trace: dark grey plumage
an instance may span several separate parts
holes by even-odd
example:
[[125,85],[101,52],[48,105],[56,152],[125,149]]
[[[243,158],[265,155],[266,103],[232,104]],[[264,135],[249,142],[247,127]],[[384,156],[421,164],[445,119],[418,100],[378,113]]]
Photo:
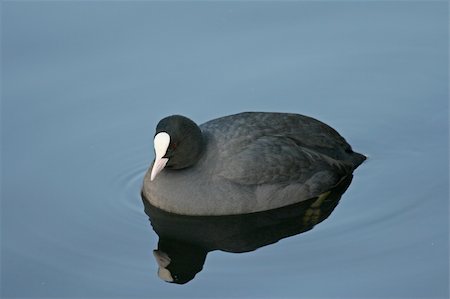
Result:
[[[149,180],[150,172],[145,176],[143,194],[152,204],[164,210],[175,213],[193,215],[222,215],[248,213],[281,207],[314,197],[329,190],[347,176],[367,158],[363,155],[353,152],[349,144],[334,129],[315,119],[297,114],[248,112],[228,116],[209,121],[199,126],[203,136],[199,139],[183,133],[182,140],[170,140],[178,144],[171,155],[180,157],[187,156],[188,150],[196,147],[191,144],[201,145],[202,149],[195,162],[189,167],[180,170],[164,169],[153,182]],[[178,116],[163,119],[164,125],[158,125],[158,130],[163,131],[171,119],[176,123],[184,121]]]
[[[163,119],[157,124],[155,135],[161,132],[167,132],[171,137],[172,141],[165,156],[165,157],[170,158],[165,168],[182,169],[194,165],[200,157],[204,146],[203,137],[201,130],[194,122],[186,117],[178,115],[173,115]],[[176,155],[175,152],[180,144],[182,145],[182,153]]]

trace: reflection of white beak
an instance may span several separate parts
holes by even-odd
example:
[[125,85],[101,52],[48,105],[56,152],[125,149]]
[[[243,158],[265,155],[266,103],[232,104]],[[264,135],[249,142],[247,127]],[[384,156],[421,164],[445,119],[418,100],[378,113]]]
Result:
[[153,254],[158,264],[158,266],[165,268],[166,267],[170,264],[171,260],[169,256],[164,252],[160,250],[155,250],[154,249]]
[[165,281],[169,282],[173,282],[174,280],[170,272],[166,267],[170,264],[171,260],[169,256],[164,252],[160,250],[154,250],[153,253],[159,267],[158,270],[158,276]]
[[167,158],[160,158],[156,160],[155,161],[153,165],[153,168],[152,168],[150,180],[153,181],[157,174],[164,168],[167,163],[169,159]]
[[167,158],[162,158],[165,156],[170,143],[170,137],[168,133],[164,132],[160,132],[155,136],[154,141],[154,145],[156,157],[152,168],[150,180],[153,181],[156,176],[166,165],[169,159]]

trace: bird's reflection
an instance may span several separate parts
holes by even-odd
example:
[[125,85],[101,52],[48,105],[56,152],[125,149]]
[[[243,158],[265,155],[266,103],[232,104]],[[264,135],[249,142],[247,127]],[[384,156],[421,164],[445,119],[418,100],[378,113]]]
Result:
[[228,216],[186,216],[169,213],[155,207],[142,197],[146,213],[149,217],[152,227],[159,237],[158,248],[153,252],[159,267],[158,272],[159,277],[168,282],[183,284],[188,282],[194,278],[196,274],[202,270],[208,252],[216,250],[237,253],[248,252],[267,245],[275,243],[281,239],[302,233],[312,229],[317,224],[326,219],[332,212],[337,205],[342,195],[346,191],[352,180],[352,174],[334,188],[318,197],[310,199],[291,205],[277,209],[254,213]]

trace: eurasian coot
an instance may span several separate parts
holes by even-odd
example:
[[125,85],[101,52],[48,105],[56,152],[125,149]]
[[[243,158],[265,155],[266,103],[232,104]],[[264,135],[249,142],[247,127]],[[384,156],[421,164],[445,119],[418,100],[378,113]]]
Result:
[[157,124],[154,140],[155,160],[145,176],[142,193],[149,202],[160,209],[177,214],[192,215],[223,215],[242,214],[274,209],[319,196],[325,193],[348,176],[366,159],[364,155],[354,152],[349,144],[331,127],[313,118],[297,114],[257,112],[246,112],[211,120],[199,126],[187,117],[176,115],[166,117]]

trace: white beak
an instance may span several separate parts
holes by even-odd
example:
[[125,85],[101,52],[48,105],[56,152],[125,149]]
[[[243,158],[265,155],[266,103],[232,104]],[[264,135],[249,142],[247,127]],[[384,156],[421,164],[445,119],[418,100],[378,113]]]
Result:
[[167,158],[158,158],[160,159],[155,159],[155,161],[152,168],[150,180],[153,181],[157,174],[164,168],[167,163],[169,159]]
[[163,170],[163,169],[166,165],[169,159],[167,158],[163,158],[167,151],[168,147],[170,143],[170,137],[168,133],[164,132],[160,132],[155,136],[154,141],[155,156],[155,161],[152,168],[150,180],[153,181],[157,174]]

